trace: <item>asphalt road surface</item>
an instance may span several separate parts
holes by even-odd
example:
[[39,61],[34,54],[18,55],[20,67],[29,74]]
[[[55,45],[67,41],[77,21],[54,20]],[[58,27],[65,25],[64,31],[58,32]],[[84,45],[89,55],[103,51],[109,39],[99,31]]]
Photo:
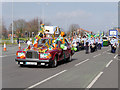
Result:
[[28,89],[37,88],[118,88],[118,63],[119,61],[117,52],[114,54],[110,53],[110,47],[103,47],[102,50],[99,50],[93,53],[87,54],[85,54],[85,50],[81,51],[75,53],[72,58],[72,61],[68,63],[60,62],[58,66],[55,68],[49,68],[45,66],[35,67],[37,66],[32,67],[26,66],[28,67],[20,67],[16,64],[15,59],[15,54],[18,49],[17,45],[14,49],[10,50],[10,48],[9,46],[8,48],[9,50],[7,52],[3,52],[1,58],[2,56],[2,88],[25,88],[28,90]]

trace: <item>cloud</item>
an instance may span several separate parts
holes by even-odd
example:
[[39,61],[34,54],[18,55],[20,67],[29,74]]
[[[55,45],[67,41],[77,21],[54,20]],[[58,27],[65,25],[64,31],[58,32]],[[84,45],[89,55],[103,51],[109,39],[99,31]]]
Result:
[[57,18],[61,19],[64,18],[62,19],[66,18],[70,19],[71,18],[87,18],[92,16],[92,13],[81,10],[75,10],[77,11],[65,12],[58,12],[56,15]]

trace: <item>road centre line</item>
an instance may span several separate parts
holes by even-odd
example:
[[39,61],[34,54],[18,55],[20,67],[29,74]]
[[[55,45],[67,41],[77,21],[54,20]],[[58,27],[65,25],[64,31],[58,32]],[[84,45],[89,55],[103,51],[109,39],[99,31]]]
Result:
[[94,59],[96,57],[102,54],[98,54],[98,55],[93,56]]
[[91,59],[87,59],[77,64],[74,65],[77,66]]
[[87,87],[87,88],[91,88],[94,84],[99,78],[103,73],[104,72],[100,72],[93,80]]
[[67,71],[68,70],[64,70],[54,75],[43,80],[29,87],[23,90],[27,90],[35,87],[51,79]]
[[110,60],[106,66],[107,68],[113,61],[112,59],[111,62]]
[[10,54],[12,55],[8,55],[0,56],[0,57],[4,57],[16,55],[17,54]]
[[118,55],[117,53],[114,58],[115,59]]

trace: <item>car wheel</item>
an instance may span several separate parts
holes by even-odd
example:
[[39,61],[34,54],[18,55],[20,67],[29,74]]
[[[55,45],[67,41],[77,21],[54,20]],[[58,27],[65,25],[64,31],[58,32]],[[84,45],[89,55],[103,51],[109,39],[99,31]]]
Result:
[[51,64],[50,62],[50,67],[52,67],[53,68],[57,66],[57,58],[55,56],[54,60],[52,60]]
[[72,60],[72,56],[70,54],[68,58],[67,57],[67,62],[71,62]]

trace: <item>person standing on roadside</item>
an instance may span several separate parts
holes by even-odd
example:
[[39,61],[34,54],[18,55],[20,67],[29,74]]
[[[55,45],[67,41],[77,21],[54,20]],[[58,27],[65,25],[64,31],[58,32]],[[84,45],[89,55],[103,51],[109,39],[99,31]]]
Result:
[[19,36],[17,39],[17,44],[19,44]]

